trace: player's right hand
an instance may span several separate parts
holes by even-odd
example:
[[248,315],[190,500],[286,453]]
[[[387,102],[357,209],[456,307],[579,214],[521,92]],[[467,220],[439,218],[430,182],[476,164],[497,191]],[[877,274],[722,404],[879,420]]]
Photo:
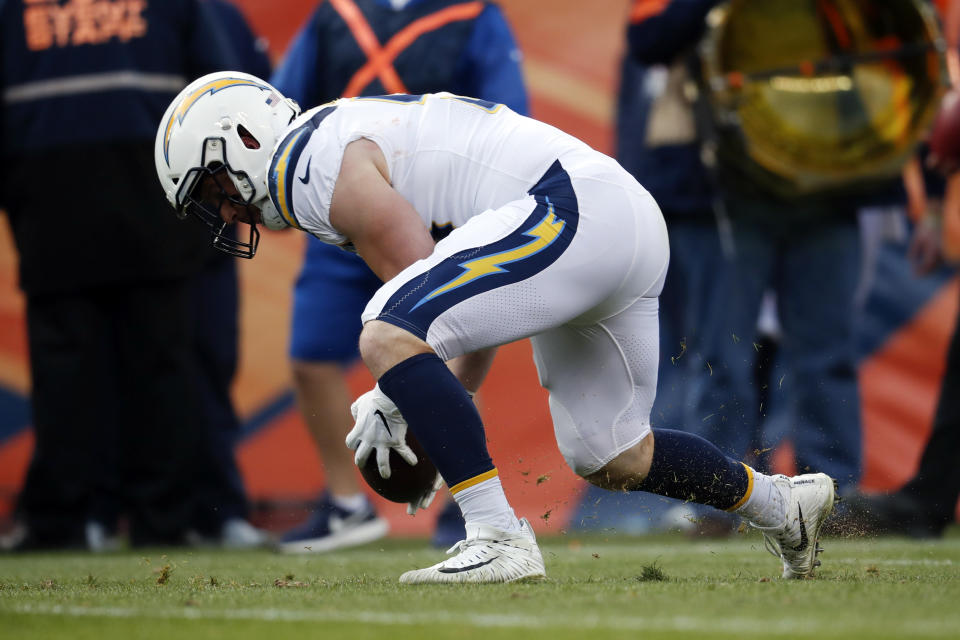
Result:
[[406,443],[406,435],[407,425],[393,401],[376,386],[361,396],[351,405],[351,412],[355,420],[355,425],[346,438],[346,446],[355,452],[355,462],[358,467],[364,467],[371,453],[375,451],[378,469],[381,476],[386,479],[390,479],[391,471],[389,459],[390,449],[395,450],[410,466],[417,465],[418,458]]
[[439,472],[438,472],[431,489],[427,490],[420,498],[412,502],[408,503],[407,512],[410,515],[414,515],[418,509],[427,509],[433,501],[438,490],[443,486],[444,482]]

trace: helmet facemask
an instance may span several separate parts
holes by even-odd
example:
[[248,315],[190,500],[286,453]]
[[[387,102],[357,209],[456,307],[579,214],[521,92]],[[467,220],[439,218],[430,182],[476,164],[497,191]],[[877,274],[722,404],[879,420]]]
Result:
[[[204,140],[200,166],[191,168],[180,182],[176,195],[176,209],[181,219],[191,215],[203,222],[211,230],[213,247],[232,256],[250,259],[255,255],[259,243],[260,235],[256,222],[258,210],[250,211],[251,207],[257,207],[253,200],[256,194],[246,173],[232,169],[226,157],[226,146],[224,138],[210,138]],[[220,213],[225,202],[229,202],[235,207],[248,209],[249,234],[246,242],[234,238],[229,225]]]

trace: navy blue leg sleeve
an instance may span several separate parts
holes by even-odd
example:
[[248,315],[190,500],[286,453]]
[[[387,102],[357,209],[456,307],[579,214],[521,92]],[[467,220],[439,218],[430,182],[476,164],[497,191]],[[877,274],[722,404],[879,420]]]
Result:
[[738,504],[746,494],[750,479],[747,469],[743,464],[726,456],[710,442],[694,434],[669,429],[654,429],[654,454],[649,474],[636,489],[686,501],[690,501],[723,509],[728,509]]
[[379,387],[397,406],[413,434],[421,444],[449,487],[491,471],[494,467],[487,450],[483,425],[479,414],[473,402],[462,385],[445,364],[435,354],[418,354],[392,367],[378,381]]

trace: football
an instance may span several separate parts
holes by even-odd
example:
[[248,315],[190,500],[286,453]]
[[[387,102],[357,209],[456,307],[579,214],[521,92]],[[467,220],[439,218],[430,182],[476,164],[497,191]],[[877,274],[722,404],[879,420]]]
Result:
[[394,451],[390,451],[391,478],[386,479],[381,476],[377,466],[376,453],[372,452],[360,470],[365,481],[376,493],[388,500],[399,503],[407,503],[418,499],[432,487],[435,481],[437,470],[428,457],[426,452],[408,428],[405,441],[419,459],[416,465],[411,466]]

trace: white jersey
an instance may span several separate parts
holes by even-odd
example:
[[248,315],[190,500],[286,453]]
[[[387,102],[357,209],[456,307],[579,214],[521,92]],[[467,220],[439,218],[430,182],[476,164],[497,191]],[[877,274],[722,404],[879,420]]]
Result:
[[618,164],[577,139],[549,125],[519,115],[503,105],[442,93],[418,96],[400,95],[343,99],[312,109],[293,122],[281,139],[269,171],[270,191],[279,212],[292,224],[332,244],[343,244],[348,240],[330,225],[330,203],[346,145],[362,137],[376,142],[385,157],[392,186],[411,203],[429,229],[461,226],[470,218],[523,196],[558,158],[567,170],[575,170],[579,164],[600,162],[619,176],[629,176]]

